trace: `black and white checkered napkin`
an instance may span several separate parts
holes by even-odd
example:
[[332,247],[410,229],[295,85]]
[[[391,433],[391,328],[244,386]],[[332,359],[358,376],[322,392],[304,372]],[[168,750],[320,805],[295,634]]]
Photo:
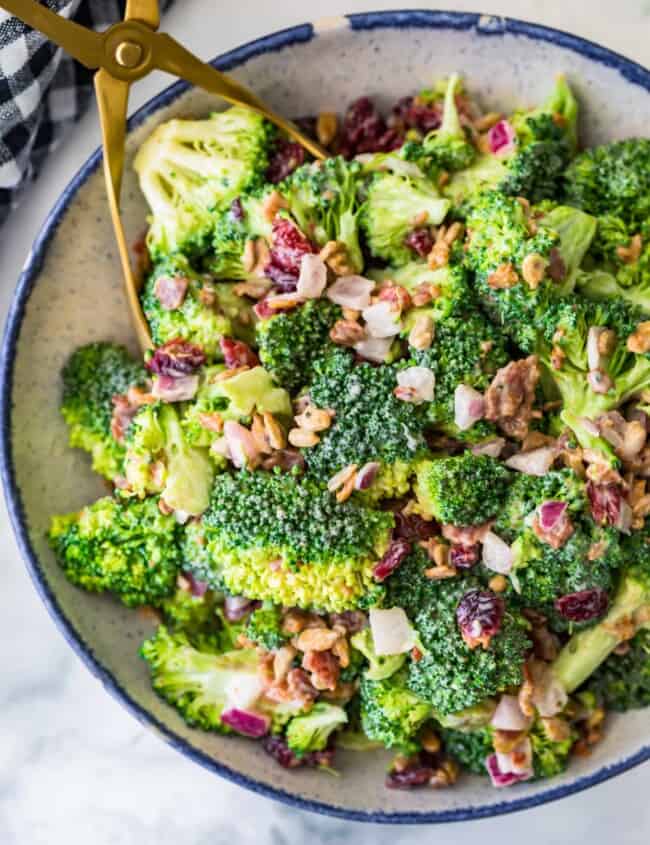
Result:
[[[86,69],[41,35],[0,9],[0,224],[6,219],[26,185],[36,177],[48,153],[54,149],[86,109],[93,93],[92,82],[93,72]],[[124,17],[125,0],[40,0],[43,4],[67,18],[71,18],[85,26],[101,30]],[[160,7],[168,7],[174,0],[166,0]]]

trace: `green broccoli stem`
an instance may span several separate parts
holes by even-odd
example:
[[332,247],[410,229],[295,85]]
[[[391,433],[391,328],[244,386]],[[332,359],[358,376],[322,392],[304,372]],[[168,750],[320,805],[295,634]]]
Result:
[[[648,604],[648,590],[642,583],[627,575],[622,582],[615,599],[607,615],[598,625],[575,634],[563,648],[553,665],[553,671],[556,678],[569,694],[576,690],[604,661],[625,638],[622,634],[626,627],[620,624],[632,618],[635,613]],[[620,627],[621,634],[616,633]]]
[[[619,461],[615,453],[611,444],[599,435],[592,433],[584,421],[586,419],[592,419],[592,417],[586,415],[573,412],[565,408],[560,414],[560,418],[563,424],[570,428],[574,433],[580,445],[583,449],[587,449],[599,452],[609,460],[609,464],[615,469],[619,464]],[[596,415],[607,412],[603,410]]]
[[441,125],[437,133],[437,137],[442,137],[457,138],[463,141],[465,137],[460,120],[455,99],[459,81],[459,75],[454,72],[449,78],[445,94],[442,119]]

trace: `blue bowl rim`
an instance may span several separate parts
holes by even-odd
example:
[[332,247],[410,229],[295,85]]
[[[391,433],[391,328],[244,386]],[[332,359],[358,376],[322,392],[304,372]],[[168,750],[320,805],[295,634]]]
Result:
[[[68,184],[46,218],[23,267],[7,317],[0,355],[0,471],[10,517],[19,548],[35,587],[54,622],[74,651],[108,691],[143,725],[158,732],[168,744],[202,766],[241,786],[294,807],[348,820],[393,824],[419,824],[474,820],[532,808],[581,791],[601,783],[650,759],[650,744],[630,756],[566,785],[551,787],[532,796],[503,801],[480,807],[465,807],[444,811],[386,813],[351,810],[309,799],[269,786],[219,763],[176,734],[135,701],[98,659],[64,613],[50,587],[29,539],[27,520],[13,465],[11,432],[13,363],[25,309],[41,269],[50,243],[63,217],[79,190],[102,162],[99,148],[88,158]],[[388,10],[346,15],[351,30],[405,28],[475,30],[478,36],[491,37],[513,34],[558,45],[578,53],[596,62],[618,70],[627,80],[650,91],[650,71],[639,64],[600,45],[564,31],[507,17],[439,10]],[[318,33],[313,24],[308,23],[281,30],[246,43],[213,59],[211,64],[223,71],[231,70],[258,55],[312,40]],[[171,103],[191,86],[179,80],[155,96],[133,114],[128,127],[130,132],[159,109]]]

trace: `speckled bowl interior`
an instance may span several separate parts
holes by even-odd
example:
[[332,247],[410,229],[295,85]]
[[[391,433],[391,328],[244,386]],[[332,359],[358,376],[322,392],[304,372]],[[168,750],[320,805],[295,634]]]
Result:
[[[97,154],[82,169],[47,220],[21,278],[7,328],[3,359],[3,473],[16,533],[36,585],[61,629],[92,671],[138,717],[188,756],[248,787],[303,807],[357,819],[411,822],[476,818],[531,806],[589,786],[650,757],[648,710],[613,719],[606,737],[589,758],[577,760],[566,774],[550,782],[524,784],[498,793],[484,779],[467,777],[455,790],[396,792],[383,788],[386,757],[378,753],[340,754],[338,778],[311,772],[288,772],[276,766],[254,743],[190,730],[152,691],[137,647],[153,627],[145,618],[107,598],[87,594],[67,584],[43,538],[52,512],[73,511],[106,491],[100,479],[92,475],[86,455],[66,447],[66,430],[58,412],[60,385],[54,375],[75,347],[92,340],[112,339],[135,349]],[[488,107],[508,108],[540,101],[557,71],[566,71],[583,104],[583,137],[589,144],[637,134],[647,135],[650,122],[650,73],[608,51],[567,35],[513,21],[458,14],[403,12],[341,18],[295,28],[236,50],[216,61],[254,89],[277,110],[293,117],[336,108],[362,94],[376,95],[386,105],[454,70],[460,70]],[[130,242],[143,230],[146,210],[130,165],[135,150],[155,125],[176,115],[203,115],[223,105],[204,94],[177,85],[162,94],[135,116],[129,138],[123,209]]]

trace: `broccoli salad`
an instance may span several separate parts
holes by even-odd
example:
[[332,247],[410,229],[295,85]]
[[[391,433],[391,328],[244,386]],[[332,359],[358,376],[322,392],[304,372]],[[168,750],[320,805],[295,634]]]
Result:
[[335,751],[391,750],[387,788],[451,787],[463,772],[486,776],[496,788],[557,775],[602,738],[608,712],[650,706],[650,195],[650,139],[630,139],[582,150],[577,132],[578,102],[562,76],[541,106],[509,115],[482,110],[456,74],[397,103],[386,118],[368,97],[352,103],[342,118],[328,112],[301,122],[332,154],[315,163],[259,115],[238,106],[200,120],[173,119],[152,131],[134,162],[151,213],[144,244],[142,303],[154,346],[139,362],[109,340],[78,348],[64,367],[61,409],[72,446],[85,450],[113,491],[77,513],[53,517],[49,542],[70,582],[148,611],[158,627],[140,647],[156,692],[196,729],[252,738],[283,767],[335,769]]

